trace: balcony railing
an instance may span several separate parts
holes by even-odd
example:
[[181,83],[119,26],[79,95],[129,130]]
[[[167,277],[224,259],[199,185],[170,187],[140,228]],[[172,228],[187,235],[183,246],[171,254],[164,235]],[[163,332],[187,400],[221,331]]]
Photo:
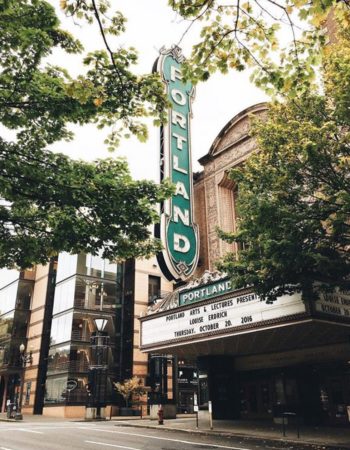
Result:
[[81,330],[72,330],[71,339],[73,341],[85,342],[89,342],[90,340],[90,334]]
[[69,372],[76,372],[78,373],[83,372],[87,372],[89,369],[89,365],[88,361],[68,361],[64,362],[50,363],[49,362],[48,373]]

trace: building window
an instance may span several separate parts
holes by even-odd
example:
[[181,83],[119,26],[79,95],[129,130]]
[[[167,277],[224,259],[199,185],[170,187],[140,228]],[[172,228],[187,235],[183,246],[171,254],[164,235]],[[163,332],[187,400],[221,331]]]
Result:
[[[219,211],[220,222],[219,227],[225,232],[236,232],[236,192],[237,192],[235,183],[229,177],[228,173],[226,171],[218,185]],[[228,252],[235,252],[236,248],[235,244],[231,244],[221,240],[221,257]]]
[[160,289],[161,281],[160,277],[156,276],[151,276],[150,274],[149,278],[148,287],[148,299],[149,303],[153,303],[156,299],[160,297]]

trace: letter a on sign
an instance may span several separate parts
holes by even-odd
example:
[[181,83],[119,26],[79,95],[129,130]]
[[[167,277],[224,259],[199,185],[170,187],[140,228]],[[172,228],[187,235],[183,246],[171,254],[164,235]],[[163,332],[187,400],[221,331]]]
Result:
[[193,190],[191,156],[191,142],[190,129],[191,105],[194,94],[194,86],[189,82],[182,82],[181,65],[184,58],[179,47],[175,46],[169,50],[161,50],[160,56],[156,62],[156,69],[161,75],[171,107],[167,123],[161,127],[161,142],[160,157],[162,162],[161,167],[161,180],[168,178],[176,185],[176,190],[173,196],[161,205],[161,216],[160,225],[156,226],[156,236],[161,238],[164,249],[157,257],[162,272],[169,280],[184,281],[192,275],[197,266],[199,242],[198,229],[193,218]]

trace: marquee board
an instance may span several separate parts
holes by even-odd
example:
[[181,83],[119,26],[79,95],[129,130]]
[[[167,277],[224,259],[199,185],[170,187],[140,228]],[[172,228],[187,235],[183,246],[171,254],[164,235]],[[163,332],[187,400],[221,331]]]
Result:
[[169,310],[168,314],[147,319],[141,321],[141,348],[166,342],[192,339],[208,333],[225,334],[231,329],[247,328],[247,325],[262,323],[269,320],[281,318],[292,315],[305,313],[306,309],[300,294],[280,296],[272,305],[262,301],[254,292],[241,295],[233,295],[223,300],[215,301],[208,304],[195,306],[187,309]]

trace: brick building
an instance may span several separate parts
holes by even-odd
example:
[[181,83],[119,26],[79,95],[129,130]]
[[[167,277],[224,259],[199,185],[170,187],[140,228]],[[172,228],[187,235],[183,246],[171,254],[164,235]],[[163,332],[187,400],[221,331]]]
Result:
[[212,400],[214,418],[259,419],[280,421],[283,413],[292,412],[300,416],[300,420],[310,424],[322,424],[345,425],[349,423],[348,408],[350,404],[350,292],[339,292],[323,296],[317,301],[303,301],[299,294],[281,296],[271,306],[262,301],[249,289],[232,290],[229,280],[215,271],[215,262],[228,251],[239,251],[235,247],[220,240],[216,233],[217,226],[226,231],[234,231],[236,224],[236,210],[237,188],[227,175],[229,169],[241,164],[257,145],[249,135],[250,115],[262,117],[266,111],[266,104],[258,104],[239,113],[221,130],[207,154],[200,159],[204,171],[195,175],[194,189],[195,197],[195,220],[200,230],[200,251],[196,279],[177,290],[175,294],[154,306],[147,317],[141,319],[141,347],[144,352],[172,353],[180,359],[196,360],[199,373],[199,406],[203,415],[208,409],[208,402]]

